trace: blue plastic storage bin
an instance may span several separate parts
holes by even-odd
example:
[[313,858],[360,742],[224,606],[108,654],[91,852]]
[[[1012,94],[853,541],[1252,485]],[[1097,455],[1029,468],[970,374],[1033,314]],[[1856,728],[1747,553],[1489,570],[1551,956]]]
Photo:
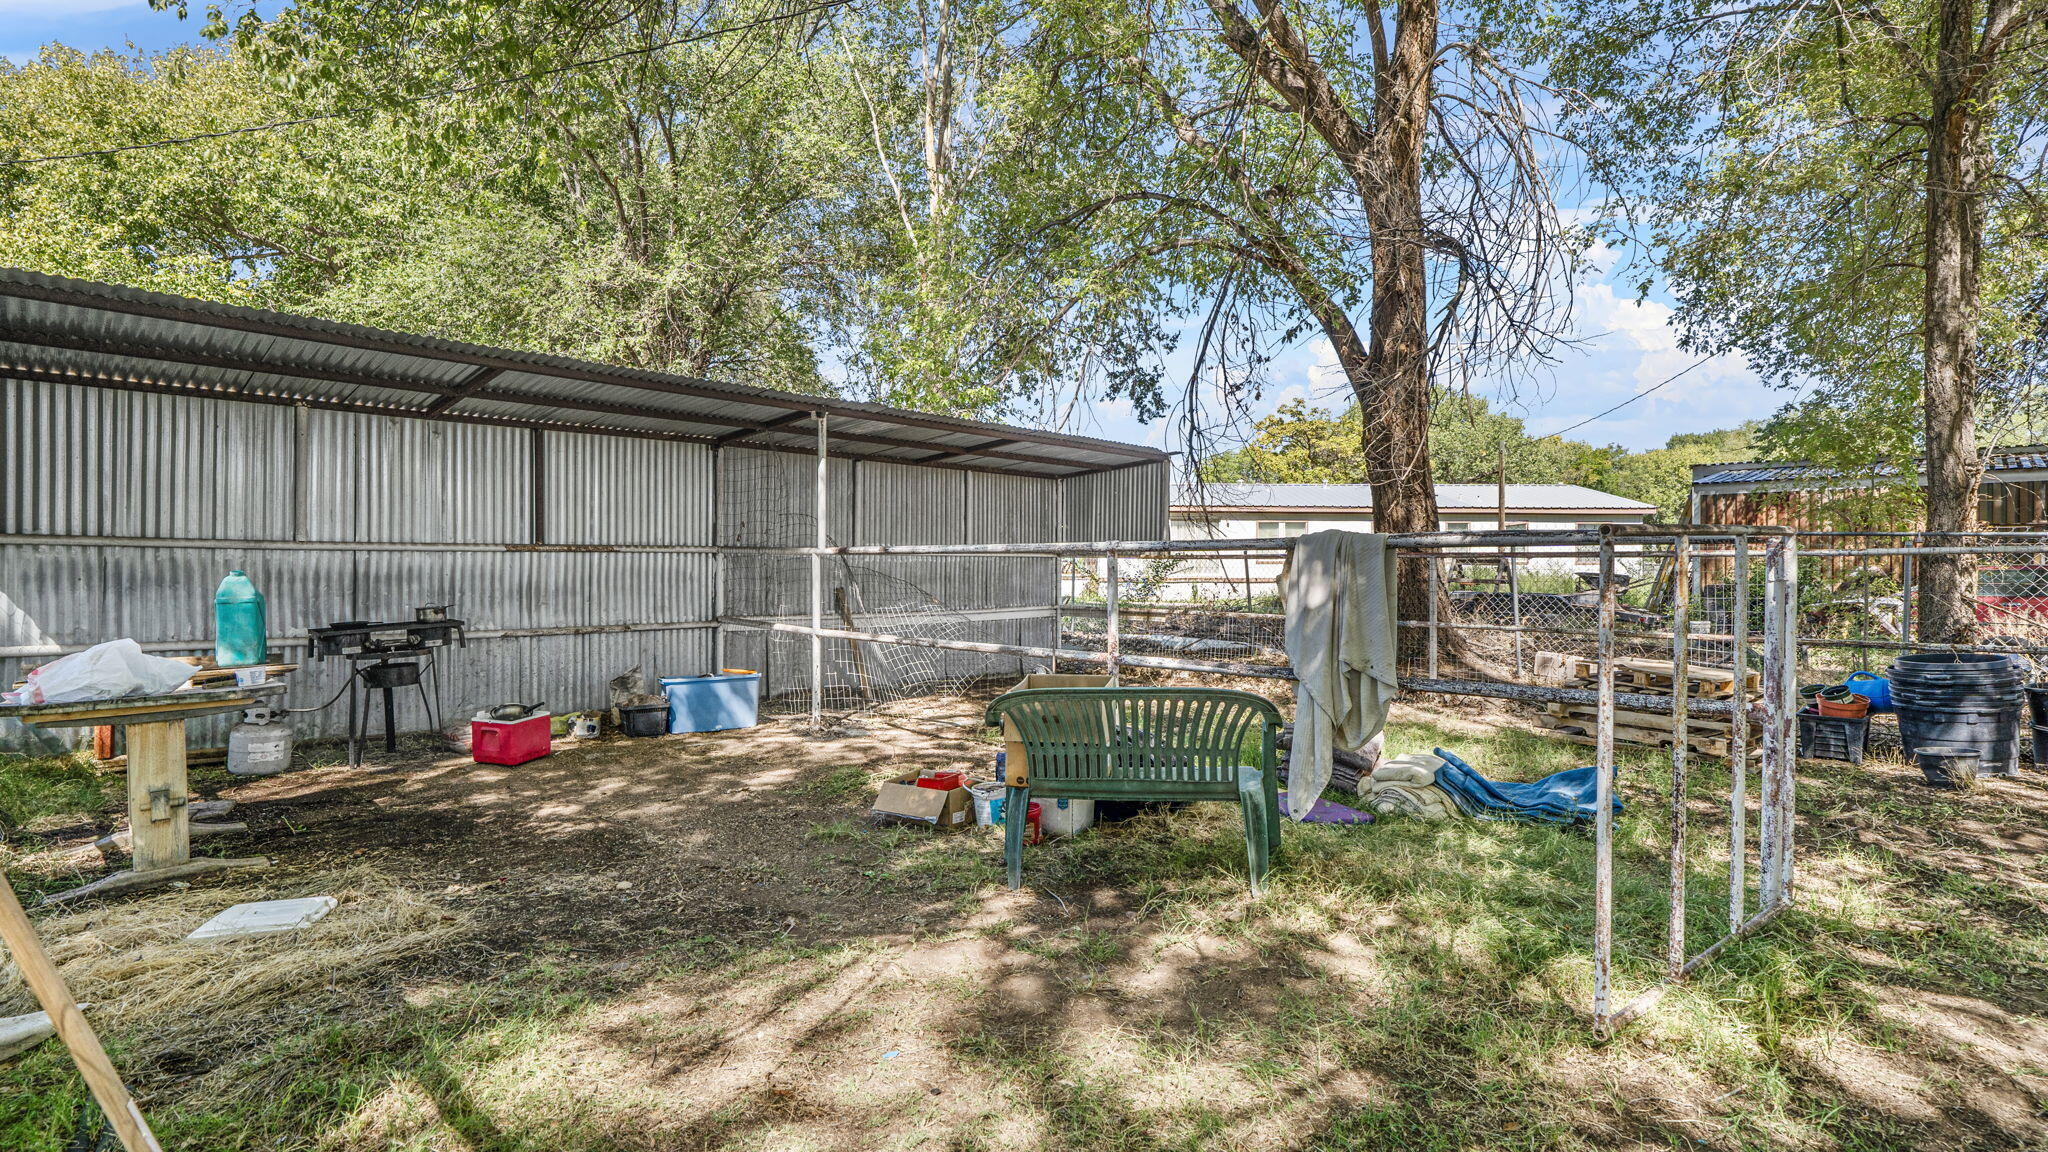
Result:
[[659,680],[669,706],[669,732],[674,734],[730,730],[754,726],[757,722],[760,673],[742,669],[722,669],[718,674],[692,677],[664,677]]

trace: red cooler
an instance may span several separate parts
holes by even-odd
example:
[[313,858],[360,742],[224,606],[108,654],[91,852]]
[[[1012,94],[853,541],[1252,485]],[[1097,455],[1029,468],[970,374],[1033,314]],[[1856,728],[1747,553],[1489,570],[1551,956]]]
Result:
[[473,720],[471,727],[472,755],[474,762],[501,765],[516,765],[547,756],[551,749],[551,716],[545,712],[514,721]]

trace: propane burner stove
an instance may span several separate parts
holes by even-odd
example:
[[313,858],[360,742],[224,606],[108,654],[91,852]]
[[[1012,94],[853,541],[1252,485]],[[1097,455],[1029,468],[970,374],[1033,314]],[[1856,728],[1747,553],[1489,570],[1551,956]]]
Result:
[[453,643],[463,644],[463,621],[446,619],[445,612],[442,619],[383,622],[361,621],[341,621],[308,630],[315,658],[338,656],[359,657],[384,653],[399,654],[414,654]]
[[394,692],[404,687],[418,689],[431,729],[438,731],[440,726],[433,698],[438,686],[438,652],[449,645],[466,646],[464,622],[448,618],[446,604],[417,609],[415,619],[407,621],[340,621],[308,631],[313,658],[341,657],[350,661],[348,746],[350,766],[361,764],[361,744],[368,736],[370,693],[382,693],[384,747],[388,755],[397,751]]

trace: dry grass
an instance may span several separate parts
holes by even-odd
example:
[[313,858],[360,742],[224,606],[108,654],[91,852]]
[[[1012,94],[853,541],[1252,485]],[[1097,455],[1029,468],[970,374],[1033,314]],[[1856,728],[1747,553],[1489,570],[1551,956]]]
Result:
[[[372,866],[356,865],[335,873],[269,882],[258,872],[224,886],[163,892],[143,901],[101,904],[79,912],[42,918],[36,927],[75,997],[94,1006],[90,1016],[99,1029],[129,1038],[128,1051],[141,1060],[188,1044],[194,1029],[210,1031],[224,1018],[255,1017],[284,1004],[302,1004],[402,960],[422,955],[470,931],[466,918],[445,909]],[[293,932],[231,940],[188,942],[183,937],[220,911],[237,902],[332,895],[340,904],[314,926]],[[12,962],[0,968],[0,1015],[33,1011],[36,1005]]]
[[[1247,900],[1237,814],[1221,804],[1158,813],[1031,850],[1025,892],[1005,892],[990,838],[871,826],[861,817],[876,780],[919,763],[987,766],[972,703],[960,701],[818,741],[774,726],[736,736],[592,745],[513,772],[414,762],[402,773],[312,772],[241,785],[253,851],[273,851],[286,865],[202,891],[161,892],[43,921],[172,1152],[643,1152],[838,1149],[1317,1152],[1692,1148],[1728,1152],[2048,1147],[2048,818],[2048,791],[2033,777],[1962,795],[1930,793],[1897,763],[1802,766],[1800,908],[1778,926],[1736,946],[1609,1045],[1587,1030],[1590,840],[1566,828],[1389,821],[1362,828],[1292,827],[1266,899]],[[1621,992],[1642,991],[1661,968],[1667,755],[1625,752],[1616,893]],[[1483,705],[1401,709],[1391,748],[1453,747],[1489,773],[1526,778],[1582,761],[1584,750],[1523,730],[1515,711]],[[89,1109],[56,1045],[0,1071],[0,1149],[59,1152]],[[232,901],[328,891],[345,905],[312,932],[221,946],[182,945],[183,932]],[[1703,944],[1725,914],[1715,765],[1695,764],[1693,930]]]

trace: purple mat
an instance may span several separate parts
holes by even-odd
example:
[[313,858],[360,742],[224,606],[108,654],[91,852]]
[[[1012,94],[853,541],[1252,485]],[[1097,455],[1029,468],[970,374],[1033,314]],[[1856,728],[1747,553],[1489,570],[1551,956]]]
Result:
[[[1345,825],[1371,823],[1374,819],[1373,814],[1361,812],[1325,799],[1319,799],[1302,822]],[[1286,804],[1287,793],[1282,789],[1278,794],[1282,816],[1291,819]]]

